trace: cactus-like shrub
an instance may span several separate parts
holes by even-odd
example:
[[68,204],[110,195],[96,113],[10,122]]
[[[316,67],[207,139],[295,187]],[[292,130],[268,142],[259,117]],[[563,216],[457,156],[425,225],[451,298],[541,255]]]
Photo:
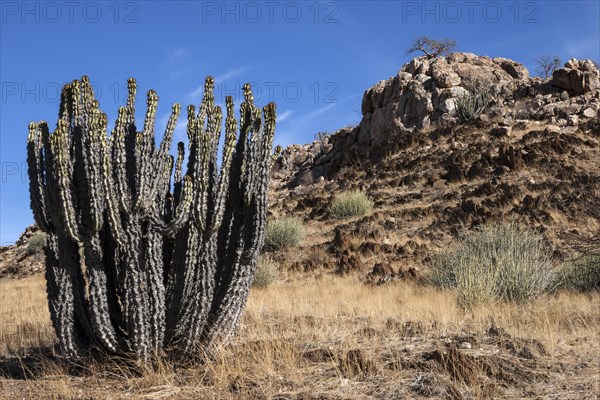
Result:
[[492,98],[489,92],[484,90],[474,93],[468,93],[457,99],[456,104],[457,115],[462,122],[468,121],[478,117],[482,113],[492,100]]
[[275,106],[272,102],[261,110],[255,106],[250,86],[244,85],[244,100],[240,110],[239,133],[231,96],[226,99],[225,137],[222,159],[219,164],[217,158],[223,115],[214,102],[214,79],[206,78],[203,98],[197,114],[193,105],[188,107],[187,133],[189,140],[186,171],[184,175],[184,144],[180,142],[176,158],[168,154],[181,105],[174,104],[162,141],[155,145],[155,125],[158,97],[154,91],[149,91],[143,129],[138,130],[135,120],[136,81],[129,79],[127,104],[119,109],[114,131],[107,136],[107,115],[101,112],[88,78],[65,85],[62,92],[57,127],[51,134],[46,122],[30,123],[28,141],[28,165],[31,205],[36,223],[47,234],[46,259],[47,293],[51,318],[63,353],[71,358],[86,354],[117,354],[147,362],[154,356],[175,355],[180,359],[213,352],[234,332],[246,302],[264,236],[269,171],[272,161],[271,151],[275,126]]

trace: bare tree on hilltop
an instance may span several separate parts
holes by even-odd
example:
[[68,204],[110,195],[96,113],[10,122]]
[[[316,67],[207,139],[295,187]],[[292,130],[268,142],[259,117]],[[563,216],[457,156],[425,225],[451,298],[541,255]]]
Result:
[[546,78],[548,78],[553,74],[554,70],[560,66],[561,62],[560,58],[556,56],[550,57],[552,56],[546,56],[538,58],[534,62],[539,66],[535,69],[539,76]]
[[432,59],[436,58],[441,55],[445,55],[455,49],[458,46],[454,40],[450,39],[435,40],[425,36],[414,39],[412,46],[408,49],[406,54],[411,54],[417,51],[421,51],[426,55],[428,59]]

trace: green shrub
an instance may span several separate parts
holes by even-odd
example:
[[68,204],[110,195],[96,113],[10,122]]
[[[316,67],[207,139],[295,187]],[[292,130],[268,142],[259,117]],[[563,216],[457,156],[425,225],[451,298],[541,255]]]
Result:
[[345,192],[336,196],[330,208],[330,213],[333,218],[338,219],[363,215],[371,211],[373,207],[373,202],[362,192],[355,191],[353,192]]
[[480,116],[492,99],[488,91],[484,91],[472,93],[470,92],[457,99],[456,104],[457,115],[461,121],[465,122]]
[[27,240],[27,244],[26,251],[28,255],[32,255],[42,251],[45,245],[46,241],[46,233],[42,232],[36,232]]
[[456,288],[459,305],[467,309],[479,303],[499,301],[527,302],[553,289],[557,281],[557,275],[551,259],[552,250],[548,247],[541,235],[522,228],[512,223],[490,225],[477,229],[464,238],[455,249],[444,252],[435,258],[429,278],[432,283],[443,288]]
[[265,251],[276,251],[288,247],[297,245],[302,239],[304,235],[304,230],[302,222],[298,219],[294,217],[287,217],[268,222],[266,227],[264,247]]
[[254,277],[253,286],[257,287],[262,288],[266,287],[272,284],[276,279],[279,273],[278,265],[271,257],[267,256],[260,256],[257,262],[257,266],[256,273]]
[[586,255],[571,263],[566,265],[561,281],[561,286],[566,289],[576,290],[586,292],[600,290],[600,255]]

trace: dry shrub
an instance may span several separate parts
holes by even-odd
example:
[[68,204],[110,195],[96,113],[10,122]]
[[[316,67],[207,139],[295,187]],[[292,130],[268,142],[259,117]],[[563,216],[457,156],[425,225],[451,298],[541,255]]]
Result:
[[298,218],[292,217],[283,218],[268,222],[266,229],[265,236],[264,249],[268,251],[275,251],[284,249],[288,247],[297,245],[304,238],[304,228],[302,223]]
[[366,377],[375,374],[377,370],[375,363],[370,356],[360,349],[351,349],[338,356],[338,366],[343,376],[348,379],[352,379],[358,377]]
[[31,236],[27,241],[27,245],[26,250],[27,254],[32,255],[42,251],[44,247],[46,242],[46,238],[47,234],[43,232],[37,232]]
[[542,236],[527,229],[518,226],[513,222],[482,227],[472,232],[462,239],[454,250],[444,252],[434,259],[429,281],[442,288],[456,288],[458,304],[464,308],[471,308],[477,304],[498,301],[512,301],[520,303],[532,300],[553,289],[557,281],[557,274],[551,259],[552,250],[548,246]]
[[364,193],[357,191],[346,192],[336,195],[330,209],[330,213],[333,218],[338,219],[346,218],[350,217],[361,216],[371,211],[373,207],[373,202]]
[[600,255],[591,255],[585,255],[566,266],[563,272],[562,284],[563,288],[586,292],[596,291],[600,290]]
[[264,288],[272,284],[276,279],[279,273],[279,268],[277,263],[269,256],[264,256],[264,255],[258,258],[257,264],[256,273],[254,277],[253,286],[261,288]]

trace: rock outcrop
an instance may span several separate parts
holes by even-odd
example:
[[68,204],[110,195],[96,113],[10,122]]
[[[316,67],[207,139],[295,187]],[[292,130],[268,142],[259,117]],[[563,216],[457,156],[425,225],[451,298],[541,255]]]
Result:
[[6,246],[0,246],[0,278],[8,277],[17,278],[21,278],[33,275],[44,271],[44,255],[41,247],[36,252],[32,252],[28,247],[28,242],[39,230],[34,224],[26,228],[14,245]]
[[[456,53],[433,61],[420,57],[403,66],[396,76],[376,84],[365,92],[362,102],[363,119],[356,127],[339,129],[332,135],[309,144],[288,146],[274,165],[269,212],[273,215],[293,214],[317,225],[321,242],[313,237],[314,246],[338,248],[339,237],[350,237],[353,244],[342,254],[330,252],[337,265],[343,265],[346,270],[364,269],[365,274],[378,264],[386,265],[396,271],[426,263],[433,254],[452,243],[455,237],[466,228],[513,218],[543,232],[556,249],[555,257],[568,257],[568,236],[575,234],[588,234],[600,230],[600,214],[590,200],[600,193],[600,90],[594,83],[598,73],[591,62],[571,60],[563,68],[578,79],[557,85],[561,72],[550,79],[532,78],[521,64],[502,58],[479,57],[469,53]],[[362,190],[375,201],[374,214],[342,223],[329,221],[327,210],[335,194],[347,190]],[[462,95],[486,89],[494,98],[481,115],[465,124],[455,117],[455,103]],[[310,248],[298,252],[309,254]],[[357,267],[356,257],[363,262]]]
[[552,84],[557,87],[569,91],[574,94],[578,95],[600,89],[600,74],[593,62],[590,60],[584,60],[580,61],[576,59],[571,59],[565,64],[564,68],[556,69],[553,73],[552,80]]
[[456,115],[456,101],[466,94],[484,91],[491,93],[492,100],[484,112],[475,123],[490,124],[496,128],[495,134],[506,135],[514,125],[528,121],[540,121],[556,127],[577,126],[597,117],[600,106],[600,84],[598,80],[599,72],[591,61],[568,60],[563,69],[556,70],[552,79],[530,78],[527,69],[517,62],[503,58],[493,58],[466,53],[453,53],[447,56],[431,60],[426,57],[418,57],[403,66],[396,76],[379,82],[364,92],[361,108],[363,117],[358,127],[340,129],[331,136],[306,145],[294,145],[286,148],[275,164],[273,177],[276,184],[285,183],[287,188],[310,185],[323,177],[331,177],[342,167],[366,159],[376,162],[391,150],[386,144],[392,139],[403,141],[403,147],[411,145],[416,132],[425,132],[456,125],[460,123]]

